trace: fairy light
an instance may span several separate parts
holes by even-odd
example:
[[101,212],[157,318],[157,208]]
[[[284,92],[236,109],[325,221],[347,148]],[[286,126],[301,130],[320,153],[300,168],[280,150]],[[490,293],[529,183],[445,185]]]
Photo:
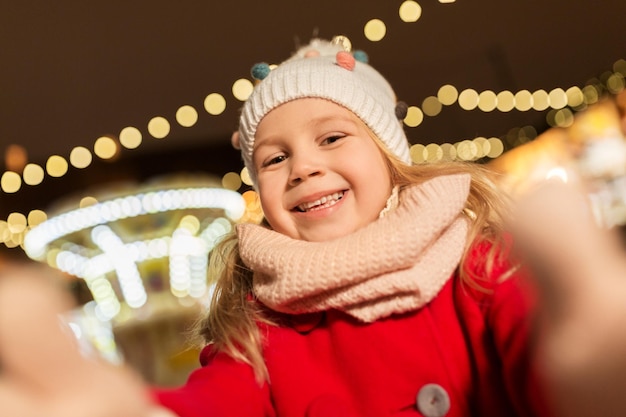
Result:
[[508,112],[512,110],[515,106],[515,96],[511,91],[505,90],[500,92],[496,96],[496,102],[497,100],[496,108],[501,112]]
[[177,121],[181,126],[186,127],[190,127],[196,124],[198,120],[198,113],[195,108],[189,105],[185,105],[180,107],[177,111],[175,116]]
[[78,147],[74,147],[70,153],[70,157],[69,159],[72,166],[79,169],[83,169],[87,167],[91,164],[92,160],[92,155],[90,151],[86,148],[81,146],[76,146]]
[[46,172],[52,177],[60,177],[64,175],[68,170],[68,163],[64,157],[57,155],[53,155],[48,158],[46,165]]
[[253,185],[252,180],[249,174],[247,167],[243,167],[240,173],[240,175],[241,181],[245,184],[249,186],[251,186]]
[[514,95],[515,101],[515,108],[520,111],[527,111],[531,109],[533,104],[533,100],[531,91],[526,90],[520,90]]
[[251,81],[247,79],[238,79],[233,83],[232,90],[233,96],[238,100],[243,102],[248,99],[248,98],[252,93],[254,87]]
[[105,160],[113,158],[117,154],[118,150],[117,144],[111,137],[104,136],[97,139],[94,144],[94,153],[100,158]]
[[42,167],[34,163],[30,163],[26,165],[22,174],[23,178],[25,184],[33,186],[39,184],[43,181],[45,172]]
[[422,106],[422,110],[425,115],[432,117],[436,116],[440,113],[442,109],[442,105],[438,98],[433,96],[430,96],[423,100]]
[[415,1],[411,0],[407,0],[402,3],[399,9],[399,15],[402,21],[409,23],[416,22],[420,18],[422,13],[422,9],[420,5]]
[[458,98],[459,93],[454,85],[446,84],[439,88],[437,95],[437,97],[441,104],[448,106],[454,104]]
[[226,107],[226,101],[224,97],[220,94],[216,93],[211,93],[205,98],[204,103],[204,107],[207,112],[212,115],[219,115],[223,113]]
[[222,186],[227,189],[233,190],[237,190],[241,187],[242,183],[242,179],[240,175],[236,173],[232,172],[230,172],[225,174],[222,178]]
[[158,116],[151,119],[148,124],[148,131],[154,138],[158,139],[162,139],[166,137],[170,132],[170,123],[164,117]]
[[423,119],[423,114],[422,110],[418,107],[414,106],[408,106],[407,114],[403,121],[406,125],[410,127],[414,127],[418,126],[422,123]]
[[0,179],[0,186],[4,192],[8,194],[11,193],[15,193],[20,190],[21,184],[21,177],[17,173],[10,171],[5,171]]
[[141,145],[142,141],[142,136],[140,131],[135,127],[126,127],[122,129],[119,135],[119,140],[121,145],[128,149],[135,149]]
[[371,19],[365,24],[364,29],[364,34],[367,39],[373,42],[376,42],[381,40],[385,37],[386,33],[386,25],[382,20],[378,19]]
[[478,97],[478,108],[484,112],[490,112],[494,110],[497,106],[497,96],[493,91],[487,90],[480,93]]

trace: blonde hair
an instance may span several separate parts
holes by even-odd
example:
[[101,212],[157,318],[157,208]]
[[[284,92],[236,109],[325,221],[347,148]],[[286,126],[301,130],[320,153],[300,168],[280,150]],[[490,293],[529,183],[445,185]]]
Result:
[[[269,379],[268,371],[263,358],[262,349],[263,338],[257,324],[261,322],[272,324],[271,320],[263,315],[258,304],[253,298],[252,285],[252,272],[243,263],[239,255],[236,235],[233,231],[212,252],[209,265],[209,275],[215,283],[215,289],[208,314],[197,324],[196,330],[206,343],[212,344],[214,349],[224,352],[236,359],[252,366],[259,383]],[[403,188],[424,182],[437,176],[462,173],[471,173],[470,193],[464,210],[470,221],[467,243],[460,265],[464,265],[471,247],[476,242],[493,243],[485,258],[484,271],[489,272],[492,268],[500,253],[498,249],[504,242],[504,229],[503,225],[508,205],[506,197],[495,185],[492,172],[485,167],[474,163],[444,163],[420,165],[408,165],[400,160],[386,148],[380,139],[370,132],[372,137],[385,157],[391,176],[392,185]],[[485,278],[471,269],[459,268],[461,281],[481,290],[480,280]]]

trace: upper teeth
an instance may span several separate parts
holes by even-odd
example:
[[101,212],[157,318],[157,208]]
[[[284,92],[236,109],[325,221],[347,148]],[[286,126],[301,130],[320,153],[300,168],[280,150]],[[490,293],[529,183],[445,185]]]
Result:
[[337,192],[330,195],[322,197],[312,202],[303,203],[298,206],[298,209],[302,211],[306,211],[313,208],[318,209],[329,207],[333,205],[342,198],[344,192]]

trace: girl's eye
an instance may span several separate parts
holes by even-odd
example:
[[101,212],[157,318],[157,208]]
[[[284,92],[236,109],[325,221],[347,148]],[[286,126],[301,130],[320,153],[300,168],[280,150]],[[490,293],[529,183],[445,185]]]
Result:
[[345,136],[339,135],[334,135],[324,139],[323,143],[326,144],[332,144],[343,138]]
[[287,156],[283,155],[278,155],[264,162],[263,166],[268,166],[277,164],[285,160]]

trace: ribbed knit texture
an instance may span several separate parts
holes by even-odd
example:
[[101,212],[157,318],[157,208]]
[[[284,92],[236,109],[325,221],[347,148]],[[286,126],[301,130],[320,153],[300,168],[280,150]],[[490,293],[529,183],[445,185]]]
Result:
[[[395,113],[396,98],[393,90],[385,78],[367,63],[356,62],[355,68],[351,71],[337,65],[335,54],[342,49],[336,45],[331,45],[326,41],[316,39],[309,45],[302,48],[289,59],[270,72],[268,76],[255,87],[253,92],[244,104],[240,117],[239,134],[242,157],[253,181],[256,185],[256,173],[252,159],[256,131],[259,123],[267,113],[281,104],[300,98],[323,98],[336,103],[352,111],[379,137],[392,153],[407,164],[411,163],[409,145],[403,129],[402,121],[398,120]],[[311,57],[303,57],[302,50],[317,49],[321,56]]]
[[470,176],[465,174],[438,177],[400,192],[400,205],[385,216],[349,235],[325,242],[310,242],[294,239],[260,226],[249,224],[238,225],[239,249],[243,262],[254,271],[254,292],[259,300],[276,311],[293,314],[321,311],[332,308],[339,309],[365,322],[370,322],[389,315],[414,310],[429,302],[445,284],[458,264],[464,249],[467,232],[467,221],[462,213],[469,191]]

